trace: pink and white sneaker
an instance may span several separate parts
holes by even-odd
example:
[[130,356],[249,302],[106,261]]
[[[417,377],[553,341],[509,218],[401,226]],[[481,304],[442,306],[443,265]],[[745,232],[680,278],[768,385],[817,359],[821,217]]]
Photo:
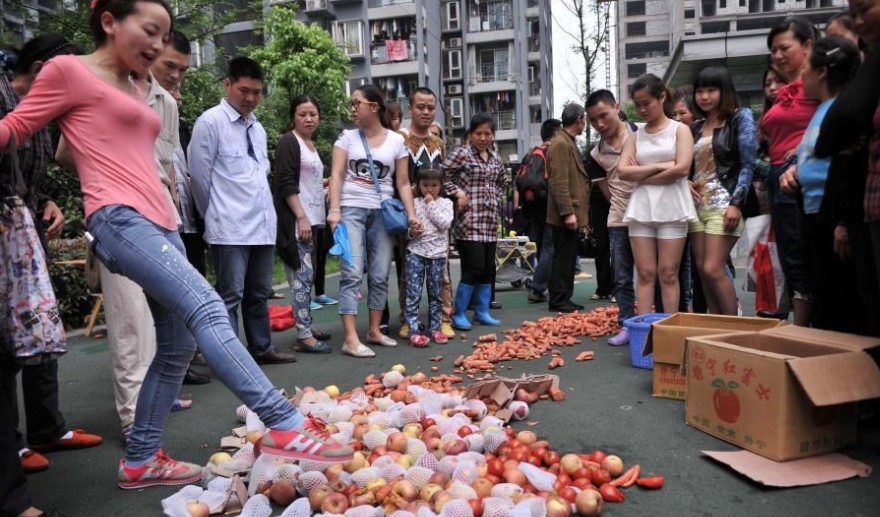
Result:
[[260,441],[260,451],[274,455],[312,461],[334,463],[341,463],[350,461],[353,457],[354,450],[349,446],[336,441],[332,439],[326,429],[326,423],[316,417],[308,417],[304,426],[297,430],[286,431],[271,429],[267,431]]
[[139,467],[131,467],[127,465],[124,459],[120,460],[118,475],[118,487],[125,489],[136,489],[154,486],[170,486],[190,484],[199,481],[202,477],[202,467],[194,464],[175,460],[166,454],[163,449],[159,449],[155,457]]

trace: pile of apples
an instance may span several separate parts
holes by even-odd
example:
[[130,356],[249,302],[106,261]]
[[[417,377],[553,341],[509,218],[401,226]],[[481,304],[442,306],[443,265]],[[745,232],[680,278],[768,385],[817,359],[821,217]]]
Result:
[[[323,392],[325,403],[299,408],[326,418],[328,432],[351,445],[356,450],[351,461],[341,464],[287,464],[276,458],[277,472],[251,478],[259,484],[254,491],[269,497],[276,505],[287,506],[299,498],[306,498],[313,513],[354,515],[357,507],[381,507],[386,516],[398,511],[422,515],[453,515],[460,517],[505,516],[517,505],[544,504],[547,517],[593,516],[601,514],[604,503],[624,501],[623,489],[636,484],[641,469],[636,465],[626,468],[620,457],[597,451],[587,454],[561,454],[530,430],[516,431],[489,413],[484,403],[448,394],[439,394],[410,383],[406,390],[413,394],[415,402],[392,401],[390,396],[379,398],[366,397],[361,387],[343,394],[332,389]],[[251,422],[254,416],[239,408],[239,418]],[[421,400],[438,411],[428,415],[421,406]],[[382,376],[402,379],[402,375]],[[398,383],[388,387],[398,391]]]

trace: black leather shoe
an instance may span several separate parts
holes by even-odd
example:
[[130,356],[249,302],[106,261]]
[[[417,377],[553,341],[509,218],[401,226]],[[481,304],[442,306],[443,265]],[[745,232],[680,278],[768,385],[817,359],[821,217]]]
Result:
[[547,296],[533,289],[528,289],[527,300],[531,303],[539,303],[547,301]]
[[578,305],[571,302],[567,302],[557,305],[550,305],[549,308],[552,312],[569,313],[583,309],[583,306]]
[[211,382],[211,378],[208,374],[200,373],[196,371],[189,367],[186,372],[184,377],[183,384],[194,385],[198,385],[207,384]]
[[275,350],[272,350],[254,358],[258,364],[283,364],[295,362],[297,361],[295,354],[292,352],[287,352]]

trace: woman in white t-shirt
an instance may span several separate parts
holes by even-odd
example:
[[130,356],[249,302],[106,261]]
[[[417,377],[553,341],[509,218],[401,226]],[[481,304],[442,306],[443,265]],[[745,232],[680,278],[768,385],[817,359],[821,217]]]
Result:
[[[397,342],[381,333],[380,324],[387,297],[393,242],[391,235],[385,229],[380,207],[381,201],[393,197],[395,182],[409,219],[411,236],[420,234],[422,227],[415,215],[412,194],[408,177],[408,152],[402,135],[390,130],[383,96],[378,88],[370,84],[361,86],[353,92],[349,105],[356,129],[343,131],[333,148],[330,188],[330,206],[327,222],[333,229],[341,221],[346,227],[352,254],[352,264],[340,260],[340,274],[339,312],[343,325],[345,336],[342,350],[344,354],[362,358],[375,356],[373,350],[360,342],[356,329],[358,297],[364,272],[364,263],[368,263],[368,290],[369,326],[366,343],[381,346],[397,346]],[[381,192],[376,191],[363,138],[368,144]]]
[[690,129],[667,115],[672,112],[672,94],[659,78],[650,73],[637,79],[629,91],[639,114],[647,123],[636,132],[636,137],[626,140],[621,157],[619,169],[619,178],[637,183],[631,195],[623,221],[627,223],[637,274],[636,297],[640,314],[652,312],[655,282],[659,277],[664,311],[670,313],[678,311],[680,292],[678,273],[688,229],[688,222],[697,218],[687,179],[693,157],[694,142]]

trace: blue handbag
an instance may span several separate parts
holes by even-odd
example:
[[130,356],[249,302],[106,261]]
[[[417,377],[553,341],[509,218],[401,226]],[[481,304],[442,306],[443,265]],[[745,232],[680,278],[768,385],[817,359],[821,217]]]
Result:
[[[394,198],[389,198],[380,202],[380,206],[384,225],[388,233],[394,235],[404,234],[409,230],[409,222],[404,205],[401,200]],[[377,193],[381,201],[382,195],[381,190],[371,153],[365,136],[363,131],[359,130],[359,134],[368,160],[370,171]]]

